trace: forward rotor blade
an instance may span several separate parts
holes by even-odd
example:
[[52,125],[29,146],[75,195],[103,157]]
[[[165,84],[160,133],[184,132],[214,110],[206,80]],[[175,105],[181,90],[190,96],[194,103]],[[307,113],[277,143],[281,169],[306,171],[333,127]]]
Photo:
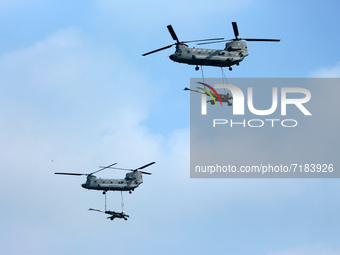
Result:
[[110,169],[121,170],[134,172],[132,171],[138,171],[142,173],[143,174],[151,175],[152,173],[141,171],[140,171],[137,169],[130,169],[120,168],[110,167]]
[[211,39],[203,39],[199,40],[185,41],[181,43],[189,43],[194,42],[207,41],[222,40],[225,38],[213,38]]
[[174,40],[175,40],[179,43],[178,37],[177,36],[174,31],[171,25],[168,25],[167,27],[173,39]]
[[143,174],[152,175],[152,173],[142,171],[138,171],[141,172]]
[[87,175],[87,174],[73,173],[63,173],[57,172],[54,174],[63,175],[71,175],[78,176]]
[[278,42],[281,40],[279,39],[257,39],[247,38],[243,38],[239,40],[252,41],[267,41],[274,42]]
[[114,163],[108,166],[103,167],[100,169],[94,172],[90,173],[90,175],[91,175],[98,172],[111,167],[117,164],[118,163]]
[[143,169],[147,167],[156,163],[157,162],[152,162],[148,164],[134,170],[136,170]]
[[[147,167],[156,163],[157,162],[152,162],[148,164],[136,169],[129,169],[123,168],[109,167],[107,168],[119,170],[132,171],[137,171],[141,169],[143,169]],[[150,174],[151,176],[151,173],[139,171],[144,174]]]
[[210,44],[224,42],[229,41],[233,41],[231,40],[222,40],[220,41],[211,42],[201,43],[196,44],[199,45]]
[[238,27],[236,22],[232,22],[233,29],[235,37],[237,38],[239,34]]
[[171,45],[166,46],[152,51],[144,54],[141,56],[145,56],[159,51],[167,49],[173,46],[175,44],[171,44]]
[[130,169],[120,168],[112,167],[108,167],[111,169],[121,170],[130,171],[134,171],[134,169]]

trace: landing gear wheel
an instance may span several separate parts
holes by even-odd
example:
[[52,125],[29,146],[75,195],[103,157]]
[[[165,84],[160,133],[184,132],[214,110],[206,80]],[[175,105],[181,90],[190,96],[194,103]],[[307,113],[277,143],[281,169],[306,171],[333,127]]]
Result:
[[129,190],[129,194],[133,193],[131,192],[133,191]]
[[107,194],[106,193],[106,191],[103,191],[103,195]]
[[199,69],[198,65],[197,67],[196,65],[195,70],[198,71]]
[[237,66],[239,66],[239,63],[236,63]]
[[232,67],[229,67],[229,71],[232,71]]

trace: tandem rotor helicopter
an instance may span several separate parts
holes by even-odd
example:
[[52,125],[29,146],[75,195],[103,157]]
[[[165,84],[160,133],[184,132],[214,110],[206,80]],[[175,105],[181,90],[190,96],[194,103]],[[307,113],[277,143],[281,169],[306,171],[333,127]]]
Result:
[[[103,167],[96,171],[88,174],[74,173],[66,173],[56,172],[55,174],[61,175],[86,176],[88,177],[85,183],[81,185],[83,188],[91,190],[102,190],[104,195],[105,195],[107,191],[127,191],[131,194],[133,190],[143,183],[142,174],[152,175],[149,172],[139,171],[140,170],[155,164],[155,161],[136,169],[129,169],[112,167],[118,163],[116,163]],[[98,178],[92,174],[94,174],[103,170],[108,169],[108,168],[113,169],[120,170],[131,171],[131,173],[127,173],[124,179],[106,179]]]
[[[105,196],[105,211],[89,208],[90,211],[95,211],[100,212],[111,215],[108,219],[121,218],[127,220],[128,215],[125,214],[124,209],[123,195],[122,192],[127,190],[131,194],[139,185],[143,183],[143,174],[151,175],[151,173],[142,171],[139,171],[156,163],[152,162],[136,169],[132,169],[118,168],[114,167],[117,163],[102,167],[98,170],[88,174],[76,173],[69,173],[57,172],[54,174],[61,175],[83,176],[87,176],[86,182],[80,186],[84,187],[83,188],[91,190],[98,190],[102,191]],[[106,209],[106,191],[121,191],[122,212],[110,211]],[[124,179],[107,179],[97,178],[94,174],[106,169],[113,169],[120,170],[131,171],[131,173],[127,173]]]
[[[142,55],[144,56],[163,50],[170,48],[175,45],[176,49],[175,53],[169,56],[172,61],[180,63],[185,63],[189,65],[196,65],[195,70],[198,71],[200,66],[207,66],[228,67],[230,71],[233,70],[231,66],[236,65],[238,66],[240,62],[244,60],[245,57],[249,55],[247,49],[247,45],[245,41],[260,41],[279,42],[281,39],[264,39],[242,38],[238,38],[239,34],[238,27],[236,22],[232,22],[233,31],[234,31],[235,38],[233,39],[224,40],[224,38],[218,38],[208,39],[189,41],[184,41],[180,42],[171,25],[168,25],[167,27],[172,37],[176,42],[172,44],[149,52]],[[191,48],[186,44],[191,42],[203,42],[197,44],[198,45],[216,43],[223,42],[227,42],[223,50],[208,49],[194,48],[196,47]],[[213,41],[211,42],[204,42],[202,41]]]

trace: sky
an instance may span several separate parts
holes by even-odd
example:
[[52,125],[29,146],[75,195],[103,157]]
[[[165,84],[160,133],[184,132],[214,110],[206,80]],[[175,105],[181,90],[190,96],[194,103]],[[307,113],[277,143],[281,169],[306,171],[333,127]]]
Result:
[[[168,59],[174,48],[143,57],[143,53],[174,43],[166,27],[171,24],[180,40],[191,40],[215,37],[233,38],[231,22],[236,20],[241,38],[280,38],[280,43],[248,42],[249,56],[231,72],[225,70],[227,77],[242,78],[289,78],[340,77],[339,32],[339,1],[264,1],[258,0],[166,1],[65,1],[13,0],[0,2],[0,126],[0,163],[2,178],[0,189],[0,254],[87,254],[91,253],[150,254],[194,254],[340,255],[339,234],[339,179],[190,179],[190,94],[182,89],[190,85],[190,78],[200,78],[203,73],[194,71],[194,66],[175,63]],[[89,173],[115,162],[122,168],[137,168],[153,161],[157,163],[144,170],[152,172],[152,176],[144,176],[144,183],[131,194],[124,193],[125,212],[131,216],[128,221],[120,220],[108,221],[104,215],[88,211],[88,208],[104,209],[104,197],[101,192],[85,190],[80,185],[86,181],[84,177],[58,176],[53,172],[70,172]],[[110,191],[107,196],[109,209],[120,211],[120,193]],[[320,103],[338,103],[336,96],[340,88],[334,87],[327,92],[331,99],[319,98]],[[101,178],[124,178],[124,171],[101,171]],[[204,67],[204,77],[221,77],[220,68]],[[325,144],[335,148],[339,138],[325,134]],[[319,135],[317,128],[310,128],[311,137]],[[212,44],[210,48],[221,49],[224,45]],[[338,124],[338,114],[330,117]],[[317,143],[314,148],[305,148],[317,153]],[[323,121],[330,121],[326,114]]]

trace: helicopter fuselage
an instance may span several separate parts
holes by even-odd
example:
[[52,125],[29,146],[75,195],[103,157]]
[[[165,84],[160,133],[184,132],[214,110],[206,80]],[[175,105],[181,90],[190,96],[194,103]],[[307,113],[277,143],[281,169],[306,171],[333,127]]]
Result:
[[248,54],[246,42],[240,40],[236,40],[225,44],[227,45],[224,50],[207,49],[197,48],[191,48],[184,44],[177,44],[175,53],[168,57],[175,62],[181,63],[185,63],[190,65],[203,66],[210,66],[229,67],[233,65],[238,65]]
[[140,185],[143,181],[142,175],[140,172],[136,171],[134,172],[128,173],[124,179],[106,179],[98,178],[93,175],[89,175],[85,183],[81,185],[83,188],[91,190],[115,191],[132,191]]

